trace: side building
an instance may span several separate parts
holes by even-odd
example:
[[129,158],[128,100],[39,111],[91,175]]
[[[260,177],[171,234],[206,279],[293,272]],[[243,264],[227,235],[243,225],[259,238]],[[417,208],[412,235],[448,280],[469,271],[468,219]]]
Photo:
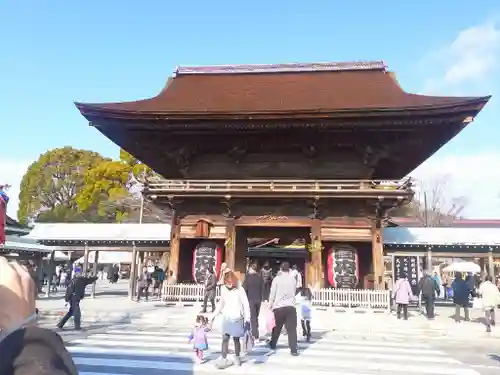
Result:
[[132,102],[97,104],[75,103],[90,124],[115,143],[148,165],[164,178],[148,182],[144,192],[158,204],[172,209],[175,214],[172,225],[169,266],[171,277],[181,281],[196,280],[196,268],[205,263],[217,265],[224,261],[233,269],[244,275],[249,256],[262,261],[286,257],[303,266],[306,283],[319,286],[328,285],[350,288],[383,286],[384,269],[382,228],[391,209],[409,202],[413,196],[410,181],[400,181],[404,177],[461,131],[482,109],[490,97],[434,97],[406,93],[383,62],[339,62],[333,63],[216,66],[178,68],[161,93],[150,99]]

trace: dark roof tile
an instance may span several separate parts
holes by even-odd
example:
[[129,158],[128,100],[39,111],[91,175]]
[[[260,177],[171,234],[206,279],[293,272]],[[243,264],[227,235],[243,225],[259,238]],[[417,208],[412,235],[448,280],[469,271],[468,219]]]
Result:
[[450,97],[439,97],[419,95],[406,93],[399,85],[391,72],[387,71],[381,62],[359,63],[287,64],[183,68],[178,68],[174,77],[170,79],[163,91],[154,98],[132,102],[97,104],[76,104],[83,113],[100,111],[142,114],[184,115],[209,114],[248,114],[311,113],[327,113],[347,111],[374,110],[403,110],[420,109],[428,107],[451,107],[476,101],[487,101],[487,98]]

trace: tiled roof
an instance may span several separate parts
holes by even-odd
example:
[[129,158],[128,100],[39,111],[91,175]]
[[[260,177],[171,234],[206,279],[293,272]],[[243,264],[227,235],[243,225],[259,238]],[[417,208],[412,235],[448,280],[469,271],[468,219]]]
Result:
[[452,246],[469,245],[496,246],[500,246],[500,228],[435,228],[413,227],[408,228],[404,227],[395,227],[391,228],[384,228],[383,239],[384,245],[445,245]]
[[27,237],[46,243],[63,242],[99,242],[103,243],[120,242],[161,242],[170,240],[170,236],[171,224],[118,224],[106,223],[102,224],[86,223],[40,223],[35,225],[33,229]]
[[[500,219],[455,219],[445,226],[454,228],[458,227],[473,228],[500,228]],[[394,217],[389,220],[395,224],[406,227],[422,227],[422,222],[418,220],[413,218],[398,217]]]
[[96,104],[76,103],[82,114],[92,121],[97,117],[121,118],[134,117],[171,120],[183,118],[238,115],[252,116],[252,120],[265,115],[281,116],[285,114],[297,116],[316,116],[353,111],[380,111],[379,115],[388,110],[416,110],[438,108],[447,108],[452,109],[458,106],[472,106],[472,112],[479,112],[490,97],[439,97],[410,94],[404,91],[382,62],[339,62],[333,63],[216,66],[202,67],[179,67],[174,77],[169,80],[164,90],[154,98],[131,102]]
[[7,235],[5,244],[0,245],[0,250],[19,251],[40,252],[49,253],[56,249],[51,246],[46,246],[39,243],[35,240],[26,236],[13,236]]

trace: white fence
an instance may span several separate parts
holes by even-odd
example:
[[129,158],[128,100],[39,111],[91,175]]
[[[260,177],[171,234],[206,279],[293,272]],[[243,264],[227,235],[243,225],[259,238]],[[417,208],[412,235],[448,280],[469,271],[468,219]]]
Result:
[[[391,306],[391,296],[390,291],[384,290],[343,289],[323,288],[318,290],[313,291],[313,298],[312,302],[314,306],[326,308],[339,308],[349,310],[382,311],[390,312]],[[164,285],[162,296],[163,301],[167,302],[183,304],[198,304],[202,302],[204,293],[204,286],[199,284],[171,284],[169,285]],[[217,292],[217,301],[220,296],[220,290],[218,287]]]

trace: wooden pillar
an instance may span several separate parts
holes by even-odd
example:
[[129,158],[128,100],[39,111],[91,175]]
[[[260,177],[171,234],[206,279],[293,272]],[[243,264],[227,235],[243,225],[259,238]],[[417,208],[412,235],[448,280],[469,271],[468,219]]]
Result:
[[427,267],[427,271],[429,275],[432,275],[433,271],[432,260],[432,249],[430,246],[427,251],[427,257],[426,261]]
[[[96,250],[95,253],[93,269],[93,276],[97,276],[98,272],[98,265],[99,251]],[[91,297],[91,298],[95,298],[96,286],[96,281],[92,284]]]
[[491,248],[490,249],[488,253],[488,263],[489,277],[490,275],[493,279],[494,284],[495,282],[494,263],[494,261],[493,252]]
[[180,231],[181,227],[180,223],[180,219],[174,214],[172,221],[170,237],[170,252],[168,270],[168,283],[175,283],[178,279],[178,271],[180,252]]
[[67,251],[67,253],[68,259],[67,264],[70,268],[71,270],[72,268],[72,257],[73,251]]
[[[163,251],[160,259],[160,263],[162,268],[167,272],[167,270],[169,263],[169,252],[167,251]],[[168,275],[167,276],[168,278]]]
[[236,231],[235,222],[233,218],[229,218],[226,220],[225,243],[225,250],[224,261],[230,269],[234,270],[235,266],[235,260],[236,238]]
[[46,297],[50,297],[51,290],[53,277],[55,273],[55,251],[52,251],[50,257],[48,271],[48,279],[47,284]]
[[42,292],[43,288],[44,279],[43,274],[44,274],[43,269],[43,256],[41,252],[36,254],[36,258],[37,266],[37,270],[38,284],[37,282],[38,288],[37,295]]
[[82,271],[83,275],[83,276],[87,276],[87,274],[89,266],[89,247],[87,242],[85,242],[84,249],[84,262]]
[[479,264],[481,271],[480,273],[481,281],[484,281],[487,274],[486,263],[485,258],[479,258]]
[[374,285],[376,289],[383,288],[384,284],[383,279],[384,272],[383,249],[383,241],[381,224],[379,219],[373,220],[372,229],[372,261],[373,267]]
[[242,282],[246,274],[246,255],[248,247],[248,244],[246,235],[246,231],[241,226],[240,228],[236,227],[234,233],[234,244],[233,259],[234,267],[231,267],[235,272]]
[[307,285],[313,288],[322,288],[324,285],[324,274],[322,258],[322,252],[323,248],[321,234],[321,221],[314,219],[312,222],[310,236],[310,242],[308,249],[310,254],[310,258],[307,264],[306,281]]
[[137,253],[137,249],[134,241],[132,244],[132,260],[130,273],[129,286],[129,297],[132,301],[136,293],[137,272],[137,259],[138,261]]

